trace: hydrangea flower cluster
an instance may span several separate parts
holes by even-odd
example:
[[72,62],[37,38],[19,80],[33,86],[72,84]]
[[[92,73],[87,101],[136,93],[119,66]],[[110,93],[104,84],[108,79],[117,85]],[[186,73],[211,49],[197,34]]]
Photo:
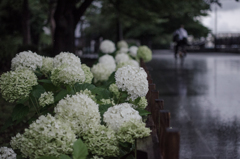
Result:
[[70,65],[63,64],[53,69],[51,73],[51,80],[54,85],[58,85],[63,84],[72,85],[76,83],[84,83],[85,79],[85,75],[83,70],[81,69],[81,65],[70,66]]
[[101,99],[100,101],[101,103],[99,104],[104,104],[104,105],[108,104],[115,105],[114,100],[112,99]]
[[137,46],[132,46],[129,48],[129,52],[131,56],[136,57],[137,56],[137,52],[138,48]]
[[118,63],[117,65],[117,69],[128,65],[135,67],[138,67],[139,69],[139,63],[135,60],[127,60],[129,61]]
[[109,157],[114,157],[118,156],[119,152],[119,150],[117,138],[114,131],[102,125],[99,125],[93,129],[90,129],[84,133],[83,138],[83,140],[87,146],[89,151],[93,154],[98,156]]
[[22,69],[24,70],[13,71],[7,72],[2,74],[0,78],[0,88],[2,96],[4,99],[12,103],[13,102],[16,100],[21,99],[23,99],[29,96],[30,92],[32,89],[32,87],[38,84],[36,75],[30,70],[26,69]]
[[107,54],[105,55],[100,57],[99,59],[99,63],[105,63],[111,65],[116,65],[115,62],[114,58],[111,56]]
[[84,83],[87,83],[91,84],[92,83],[93,75],[90,69],[86,64],[82,64],[81,67],[84,72],[85,76],[85,79]]
[[122,103],[109,108],[108,109],[104,114],[103,117],[104,117],[103,120],[107,125],[108,127],[112,129],[116,132],[117,132],[122,125],[126,122],[130,121],[131,119],[135,119],[137,121],[141,122],[142,120],[142,118],[136,110],[132,108],[132,105],[128,103]]
[[21,52],[14,57],[11,62],[11,69],[14,70],[18,69],[22,69],[26,68],[34,71],[38,68],[41,68],[42,66],[42,56],[39,55],[30,51],[25,51]]
[[146,46],[140,46],[137,51],[137,56],[138,58],[142,58],[144,61],[145,62],[150,62],[148,61],[152,60],[152,51]]
[[54,67],[58,67],[62,65],[62,64],[66,64],[70,66],[80,66],[81,68],[81,62],[80,58],[73,54],[74,53],[65,52],[61,52],[61,53],[55,56],[54,59]]
[[89,129],[95,127],[100,124],[100,115],[99,111],[98,106],[93,100],[86,95],[85,94],[77,93],[77,94],[70,97],[70,96],[65,97],[64,99],[60,100],[56,107],[54,109],[55,114],[56,112],[56,117],[64,121],[68,121],[75,133],[80,136]]
[[121,127],[119,129],[116,135],[119,141],[122,142],[134,143],[135,139],[137,139],[149,136],[151,131],[150,129],[145,127],[145,123],[141,122],[139,122],[139,120],[132,119],[127,122],[123,123]]
[[40,69],[43,73],[48,74],[52,71],[53,67],[53,58],[49,57],[43,57],[42,61],[42,65],[41,69]]
[[54,102],[54,97],[52,92],[45,92],[43,93],[42,93],[39,99],[39,105],[43,107],[45,107],[47,105],[53,104]]
[[124,53],[120,53],[116,55],[115,60],[117,64],[120,63],[125,62],[131,59],[129,58],[128,54]]
[[118,41],[117,45],[118,49],[124,48],[128,48],[128,45],[126,41],[122,40],[120,41]]
[[115,74],[116,84],[119,89],[123,91],[127,91],[130,96],[129,98],[130,98],[133,100],[137,99],[135,98],[146,96],[146,95],[148,91],[148,86],[147,75],[143,68],[141,68],[133,67],[128,65],[124,67],[118,69]]
[[16,153],[11,149],[13,148],[1,147],[0,150],[0,159],[16,159]]
[[103,40],[100,45],[100,51],[104,53],[108,53],[106,54],[112,53],[116,50],[115,45],[112,41],[108,40]]
[[[140,109],[145,109],[147,107],[148,103],[146,97],[141,97],[139,101],[136,105],[133,105],[134,110],[135,109],[139,108]],[[130,103],[134,102],[130,100]]]
[[29,126],[29,129],[25,129],[25,131],[22,135],[18,134],[14,137],[12,139],[10,143],[13,149],[19,149],[21,152],[24,158],[30,157],[28,158],[32,159],[38,158],[45,155],[51,156],[55,156],[57,157],[61,154],[68,154],[72,153],[73,149],[73,144],[76,140],[76,136],[75,135],[68,123],[62,122],[49,114],[46,116],[41,116],[34,122]]
[[104,81],[108,80],[108,79],[113,72],[115,71],[116,66],[115,64],[115,68],[113,65],[109,65],[105,63],[98,63],[95,65],[93,65],[92,69],[91,67],[91,72],[92,72],[94,77],[94,81],[95,83],[99,81]]
[[120,93],[116,84],[114,83],[109,86],[109,91],[113,92],[117,98],[120,96]]
[[78,93],[84,94],[88,96],[90,98],[95,102],[97,102],[96,96],[92,94],[92,92],[90,90],[86,89],[84,90],[80,90],[80,92]]

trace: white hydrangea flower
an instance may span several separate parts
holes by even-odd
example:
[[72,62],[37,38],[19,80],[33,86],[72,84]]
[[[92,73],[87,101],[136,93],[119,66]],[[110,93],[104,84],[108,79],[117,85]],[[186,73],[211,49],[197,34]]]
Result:
[[0,78],[0,88],[2,96],[4,99],[12,103],[13,102],[16,100],[21,99],[28,97],[32,89],[32,87],[38,84],[36,75],[31,70],[27,69],[22,69],[24,70],[13,71],[7,72],[2,74]]
[[142,58],[144,61],[145,62],[150,62],[148,61],[152,60],[152,52],[147,46],[143,45],[144,46],[140,46],[137,51],[137,56],[138,58]]
[[115,45],[112,41],[108,40],[103,40],[100,45],[100,51],[104,53],[112,53],[116,50]]
[[123,47],[119,49],[119,53],[126,53],[130,50],[127,48],[126,48]]
[[120,41],[118,41],[117,44],[118,49],[124,48],[128,48],[128,45],[126,41],[122,40]]
[[85,76],[85,80],[84,83],[88,83],[91,84],[92,83],[93,75],[90,68],[85,64],[82,64],[81,67],[84,72]]
[[16,159],[16,153],[11,149],[13,148],[1,147],[0,150],[0,159]]
[[75,55],[75,54],[67,52],[61,52],[61,53],[55,56],[54,59],[54,67],[57,67],[63,65],[61,64],[66,64],[70,66],[78,66],[80,65],[81,67],[81,62],[80,58]]
[[141,138],[149,136],[151,131],[148,127],[147,129],[146,126],[144,122],[139,122],[139,120],[132,119],[127,122],[123,123],[121,127],[119,129],[116,135],[119,141],[124,143],[125,142],[131,143],[133,144],[135,140]]
[[92,69],[91,67],[91,72],[92,72],[94,77],[94,81],[95,83],[99,81],[107,81],[111,74],[115,71],[116,67],[116,65],[109,65],[105,63],[98,63],[95,65],[93,65]]
[[99,59],[99,63],[105,63],[109,65],[115,65],[116,67],[115,61],[113,57],[107,54],[105,55],[100,57]]
[[129,58],[128,54],[124,53],[120,53],[115,56],[115,60],[117,64],[120,63],[125,62],[131,59]]
[[42,66],[42,56],[39,55],[30,51],[25,51],[21,52],[14,57],[11,62],[11,69],[14,70],[18,69],[22,69],[26,68],[34,71],[38,68],[41,68]]
[[65,64],[62,65],[57,67],[52,70],[51,75],[51,80],[54,85],[58,85],[63,84],[72,85],[76,83],[84,83],[85,79],[85,75],[83,69],[82,71],[81,65],[76,65],[72,66]]
[[117,138],[115,135],[115,133],[113,130],[106,127],[102,125],[99,125],[94,128],[95,129],[90,129],[84,133],[83,137],[82,137],[85,144],[87,145],[88,149],[92,154],[105,157],[117,157],[119,153],[119,150]]
[[117,65],[117,69],[128,65],[139,68],[139,63],[135,60],[127,60],[129,61],[118,63]]
[[125,91],[127,91],[130,96],[131,99],[134,100],[139,97],[141,97],[146,96],[146,95],[148,91],[148,86],[147,75],[143,68],[139,68],[128,65],[127,66],[120,68],[116,71],[115,76],[116,84],[120,90]]
[[129,49],[130,55],[134,57],[138,56],[137,55],[138,46],[137,48],[137,46],[131,46]]
[[49,57],[43,57],[42,62],[42,66],[40,70],[44,73],[47,74],[51,72],[53,68],[53,58]]
[[134,119],[140,122],[142,122],[142,118],[136,110],[132,108],[132,104],[126,103],[122,103],[109,108],[108,109],[104,114],[103,116],[103,120],[107,125],[108,127],[112,129],[116,132],[117,132],[122,125],[126,122],[131,121],[129,120]]
[[73,144],[76,140],[76,137],[74,133],[68,123],[59,120],[49,114],[46,116],[41,116],[34,122],[30,125],[28,129],[25,129],[25,131],[22,135],[18,134],[14,137],[12,139],[10,143],[14,150],[15,149],[19,149],[21,152],[24,158],[28,158],[33,159],[38,158],[42,156],[53,156],[57,157],[61,154],[71,154],[73,150]]
[[45,107],[47,105],[53,104],[54,103],[54,99],[53,92],[45,92],[43,93],[42,93],[39,99],[39,105],[43,107]]
[[80,136],[89,129],[95,127],[100,124],[100,115],[98,105],[91,98],[84,94],[78,93],[77,94],[70,97],[70,96],[65,97],[64,99],[60,100],[56,107],[54,109],[55,114],[56,112],[56,117],[66,122],[67,121],[71,126],[75,133]]

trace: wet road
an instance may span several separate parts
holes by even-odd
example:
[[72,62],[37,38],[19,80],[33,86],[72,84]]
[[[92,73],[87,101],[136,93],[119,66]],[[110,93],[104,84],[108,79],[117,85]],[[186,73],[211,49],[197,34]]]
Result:
[[173,59],[173,52],[161,50],[153,53],[153,60],[147,64],[154,83],[155,83],[161,99],[164,99],[165,109],[170,110],[171,114],[171,127],[177,127],[180,131],[181,138],[180,141],[180,159],[240,159],[240,55],[234,54],[229,54],[221,53],[217,54],[211,53],[189,53],[184,61],[179,59]]

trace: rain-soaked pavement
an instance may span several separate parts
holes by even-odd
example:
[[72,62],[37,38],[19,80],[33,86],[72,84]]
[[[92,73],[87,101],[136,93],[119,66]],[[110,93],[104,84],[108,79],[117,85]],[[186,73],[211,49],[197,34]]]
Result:
[[158,91],[159,89],[160,98],[164,99],[165,109],[170,110],[171,114],[171,126],[180,129],[180,159],[240,159],[240,55],[236,54],[218,53],[189,53],[184,60],[176,59],[173,58],[173,52],[166,50],[160,50],[153,53],[153,60],[147,64],[149,70]]

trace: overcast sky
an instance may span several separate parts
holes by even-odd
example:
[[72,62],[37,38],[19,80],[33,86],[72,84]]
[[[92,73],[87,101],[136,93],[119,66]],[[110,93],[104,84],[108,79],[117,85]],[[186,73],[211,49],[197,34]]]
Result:
[[[220,0],[221,4],[222,2],[222,7],[217,6],[217,33],[240,33],[240,2],[236,2],[235,0]],[[202,19],[202,23],[207,27],[211,29],[214,34],[215,32],[215,19],[216,15],[215,11],[216,5],[212,5],[212,12],[209,12],[209,16],[201,18]]]

